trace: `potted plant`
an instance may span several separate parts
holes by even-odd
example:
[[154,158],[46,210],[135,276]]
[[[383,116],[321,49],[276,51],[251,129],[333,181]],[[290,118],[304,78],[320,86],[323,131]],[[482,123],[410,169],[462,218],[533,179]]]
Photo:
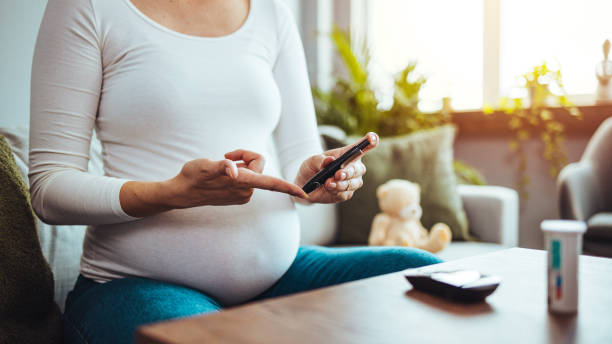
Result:
[[[434,128],[450,123],[450,114],[442,111],[431,113],[423,113],[418,109],[419,95],[421,88],[426,81],[425,77],[415,75],[416,62],[410,63],[394,76],[393,105],[389,108],[382,108],[370,83],[370,75],[367,68],[370,61],[370,55],[367,45],[363,45],[360,52],[356,53],[352,48],[349,34],[334,26],[330,35],[339,56],[347,70],[348,78],[338,78],[333,86],[329,91],[313,88],[317,117],[319,125],[331,125],[339,127],[348,135],[362,135],[369,131],[377,132],[381,137],[399,136],[412,133],[421,130]],[[459,161],[455,161],[454,167],[459,183],[485,185],[484,179],[480,173],[472,167]]]
[[[545,62],[534,67],[521,77],[523,81],[522,87],[528,91],[529,101],[527,105],[522,98],[511,98],[505,97],[500,99],[498,110],[502,112],[508,116],[508,127],[513,132],[513,137],[510,143],[510,149],[516,155],[518,174],[517,186],[521,198],[528,199],[527,187],[530,180],[526,173],[527,167],[527,159],[525,142],[531,138],[536,137],[540,139],[544,146],[543,157],[549,164],[549,173],[555,179],[560,171],[567,163],[567,157],[563,146],[564,138],[564,125],[557,119],[558,111],[552,111],[550,107],[559,107],[568,112],[571,117],[578,120],[583,119],[580,111],[570,102],[564,89],[560,69],[550,69]],[[483,110],[485,115],[493,114],[494,110],[491,106],[485,106]],[[554,93],[551,89],[557,90]]]

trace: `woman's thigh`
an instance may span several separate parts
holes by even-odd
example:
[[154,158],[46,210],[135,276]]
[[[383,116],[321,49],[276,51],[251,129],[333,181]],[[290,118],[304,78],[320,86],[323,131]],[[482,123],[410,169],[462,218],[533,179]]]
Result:
[[290,294],[379,275],[442,262],[438,257],[428,252],[418,249],[398,247],[367,247],[333,248],[314,246],[304,246],[299,249],[296,259],[289,269],[278,282],[256,299],[262,299]]
[[114,280],[103,284],[99,284],[91,280],[80,277],[74,290],[68,298],[66,310],[64,317],[64,334],[66,343],[133,343],[135,330],[138,326],[149,323],[176,318],[218,311],[221,307],[215,300],[200,292],[186,287],[143,278],[127,278]]

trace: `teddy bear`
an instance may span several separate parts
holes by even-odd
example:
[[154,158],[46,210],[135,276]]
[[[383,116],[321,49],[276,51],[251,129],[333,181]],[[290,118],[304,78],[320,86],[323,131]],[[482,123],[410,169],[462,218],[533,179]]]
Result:
[[422,210],[420,206],[420,188],[418,184],[406,180],[394,179],[388,181],[377,188],[376,193],[382,213],[377,214],[372,223],[369,239],[369,245],[400,246],[408,246],[423,249],[434,253],[440,251],[451,241],[452,235],[448,226],[443,223],[436,223],[429,233],[423,226],[420,221]]

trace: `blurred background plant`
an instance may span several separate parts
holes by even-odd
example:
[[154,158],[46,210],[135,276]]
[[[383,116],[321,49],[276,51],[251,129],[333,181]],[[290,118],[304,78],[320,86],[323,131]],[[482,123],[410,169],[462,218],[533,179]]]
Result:
[[[497,109],[509,116],[508,123],[509,128],[513,133],[513,137],[510,142],[510,149],[515,155],[518,162],[517,169],[518,176],[517,181],[517,188],[522,199],[529,199],[529,194],[527,190],[530,180],[527,174],[527,164],[526,143],[530,138],[539,137],[544,146],[543,157],[549,164],[549,173],[551,177],[556,178],[561,170],[567,163],[567,158],[563,144],[564,140],[564,125],[554,117],[556,112],[550,110],[552,106],[562,107],[573,119],[582,120],[582,113],[569,101],[563,86],[560,68],[551,70],[545,61],[520,77],[523,81],[522,87],[527,91],[529,103],[525,104],[524,98],[501,98]],[[486,115],[491,114],[496,110],[489,106],[485,106],[483,111]]]
[[377,132],[382,137],[408,134],[419,130],[433,128],[449,122],[449,116],[441,112],[425,114],[418,110],[419,94],[422,86],[426,81],[425,77],[415,75],[416,63],[410,63],[398,73],[394,77],[393,105],[386,110],[381,107],[370,82],[370,75],[368,68],[370,61],[370,55],[366,42],[354,52],[351,42],[350,35],[337,27],[334,27],[330,35],[337,52],[347,72],[347,78],[337,77],[334,86],[328,91],[324,91],[317,88],[313,89],[317,117],[319,124],[334,125],[342,129],[349,135],[361,135],[369,131]]
[[[394,76],[393,105],[388,108],[383,108],[380,104],[372,87],[368,67],[370,60],[370,53],[366,42],[355,50],[352,44],[350,34],[334,26],[330,36],[340,59],[346,69],[347,77],[337,77],[333,86],[328,92],[314,87],[313,92],[318,123],[320,125],[331,125],[339,127],[348,135],[363,135],[370,131],[376,132],[382,137],[395,136],[409,134],[419,130],[430,129],[450,123],[450,114],[442,111],[431,113],[422,113],[418,107],[420,89],[427,80],[422,76],[415,75],[416,62],[410,63]],[[474,168],[463,162],[455,161],[454,165],[458,183],[482,185],[486,184],[483,176]]]

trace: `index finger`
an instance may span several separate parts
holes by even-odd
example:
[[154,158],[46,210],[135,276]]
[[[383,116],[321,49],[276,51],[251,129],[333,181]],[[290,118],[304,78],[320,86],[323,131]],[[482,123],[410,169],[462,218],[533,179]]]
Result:
[[245,184],[250,187],[272,191],[284,193],[300,198],[307,199],[308,197],[306,193],[301,188],[294,184],[281,179],[266,175],[255,173],[248,169],[241,168],[238,176],[237,181]]

